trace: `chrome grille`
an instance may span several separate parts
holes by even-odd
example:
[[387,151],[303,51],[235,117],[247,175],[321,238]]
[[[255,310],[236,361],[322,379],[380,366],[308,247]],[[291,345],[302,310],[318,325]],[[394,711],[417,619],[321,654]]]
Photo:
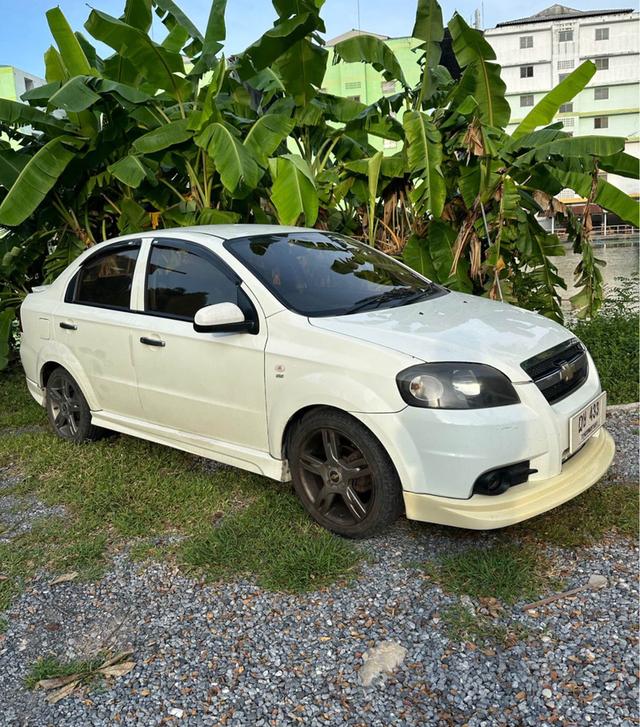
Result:
[[577,339],[572,339],[566,342],[522,362],[521,367],[531,378],[549,402],[553,404],[574,392],[584,383],[588,375],[588,360],[585,348]]

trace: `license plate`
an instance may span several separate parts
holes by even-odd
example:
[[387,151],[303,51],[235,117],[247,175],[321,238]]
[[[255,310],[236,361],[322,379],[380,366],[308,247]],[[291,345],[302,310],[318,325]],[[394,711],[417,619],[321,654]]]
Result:
[[571,417],[570,422],[570,452],[573,453],[579,449],[605,422],[606,414],[606,392],[604,392],[587,405],[580,411]]

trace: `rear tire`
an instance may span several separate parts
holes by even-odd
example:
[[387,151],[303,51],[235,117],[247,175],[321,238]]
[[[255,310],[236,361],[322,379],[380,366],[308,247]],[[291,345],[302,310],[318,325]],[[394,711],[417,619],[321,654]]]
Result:
[[93,425],[89,406],[76,381],[63,367],[57,367],[49,376],[46,386],[46,408],[49,421],[53,431],[61,438],[76,443],[95,441],[103,437],[106,431]]
[[380,531],[396,520],[403,510],[402,489],[395,469],[386,451],[372,433],[362,424],[346,413],[330,409],[317,409],[304,416],[294,430],[289,441],[288,456],[295,490],[304,507],[319,524],[331,531],[348,538],[367,538]]

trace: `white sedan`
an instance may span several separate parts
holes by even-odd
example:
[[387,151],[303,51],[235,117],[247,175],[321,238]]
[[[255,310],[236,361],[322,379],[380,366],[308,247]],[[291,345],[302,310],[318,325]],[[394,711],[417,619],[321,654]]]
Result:
[[412,519],[478,529],[503,527],[556,507],[589,487],[605,473],[614,455],[614,443],[604,428],[606,401],[595,366],[584,346],[565,328],[533,313],[505,304],[448,291],[370,247],[337,234],[293,227],[230,225],[174,229],[126,236],[90,248],[50,285],[34,289],[21,306],[21,357],[31,395],[45,408],[56,434],[77,443],[96,438],[106,429],[147,439],[293,484],[303,505],[317,522],[342,536],[366,537],[393,521],[403,511]]

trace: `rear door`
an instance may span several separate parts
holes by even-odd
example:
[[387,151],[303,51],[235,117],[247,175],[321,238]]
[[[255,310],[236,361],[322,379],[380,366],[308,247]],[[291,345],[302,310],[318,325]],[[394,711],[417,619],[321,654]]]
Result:
[[[252,301],[238,276],[211,250],[192,242],[164,239],[153,240],[146,268],[144,307],[133,342],[134,359],[145,420],[165,427],[248,448],[268,452],[264,374],[264,352],[267,336],[265,319],[258,305]],[[232,301],[246,310],[248,305],[259,318],[259,331],[255,333],[197,333],[192,326],[195,313],[203,306]]]
[[104,247],[86,259],[68,286],[64,302],[56,307],[54,318],[54,336],[56,341],[69,349],[72,358],[78,362],[83,375],[87,378],[97,402],[91,402],[96,408],[130,417],[140,417],[141,411],[131,347],[131,332],[139,316],[131,312],[131,301],[134,273],[140,254],[141,241],[129,241]]

